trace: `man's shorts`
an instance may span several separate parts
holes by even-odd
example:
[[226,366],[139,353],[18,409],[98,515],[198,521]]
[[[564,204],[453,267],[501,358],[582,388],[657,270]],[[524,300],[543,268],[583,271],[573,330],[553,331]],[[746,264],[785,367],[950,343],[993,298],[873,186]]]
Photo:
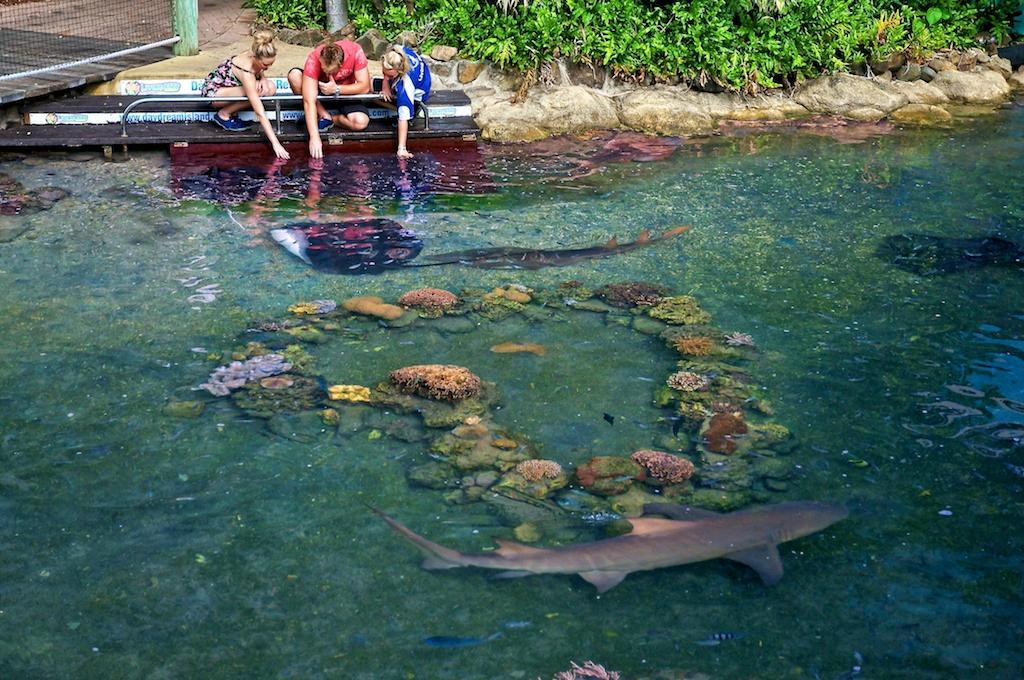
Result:
[[330,112],[334,112],[339,113],[347,117],[354,113],[361,113],[369,117],[369,110],[363,103],[346,103],[339,106],[332,106],[332,102],[328,100],[321,100],[321,104]]

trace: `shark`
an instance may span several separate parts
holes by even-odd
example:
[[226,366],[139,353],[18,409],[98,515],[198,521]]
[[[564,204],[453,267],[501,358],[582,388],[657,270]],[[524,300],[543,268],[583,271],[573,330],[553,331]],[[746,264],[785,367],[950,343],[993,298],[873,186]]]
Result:
[[539,574],[577,574],[603,593],[621,583],[630,573],[688,564],[722,558],[747,565],[758,573],[765,585],[775,585],[784,574],[778,544],[804,537],[824,529],[848,516],[848,510],[841,505],[815,501],[791,501],[722,514],[693,507],[668,504],[645,504],[643,517],[629,519],[633,527],[631,533],[586,543],[547,548],[534,547],[506,540],[497,540],[498,550],[481,553],[464,553],[438,544],[419,535],[379,510],[373,509],[392,529],[419,548],[425,555],[422,568],[433,570],[472,567],[501,570],[497,577],[510,578]]
[[570,265],[583,260],[609,257],[667,240],[689,230],[688,225],[674,227],[657,236],[645,229],[631,242],[620,243],[614,236],[605,243],[593,246],[559,249],[536,249],[516,247],[498,247],[463,250],[426,256],[416,263],[412,262],[420,253],[424,245],[419,235],[389,218],[357,218],[326,223],[304,222],[270,230],[270,236],[287,251],[322,272],[332,274],[375,274],[401,267],[429,267],[443,265],[462,265],[486,269],[518,269],[535,270],[547,267]]
[[672,238],[685,232],[690,229],[690,225],[682,225],[667,230],[658,236],[651,236],[651,232],[645,228],[633,242],[620,243],[615,235],[602,245],[561,249],[536,249],[513,247],[501,247],[464,250],[424,257],[421,266],[448,264],[459,264],[486,269],[520,269],[533,270],[555,266],[567,266],[583,260],[603,258],[627,252]]

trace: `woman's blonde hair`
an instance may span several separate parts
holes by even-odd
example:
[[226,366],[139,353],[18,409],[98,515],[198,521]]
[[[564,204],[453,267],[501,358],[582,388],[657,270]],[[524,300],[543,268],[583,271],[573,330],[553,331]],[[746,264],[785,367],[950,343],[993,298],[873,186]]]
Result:
[[275,59],[277,54],[277,49],[274,43],[276,35],[272,29],[266,28],[258,28],[253,31],[252,38],[251,53],[258,59]]
[[394,70],[397,71],[399,76],[405,76],[410,70],[410,66],[408,58],[401,46],[396,45],[388,49],[381,58],[382,69]]

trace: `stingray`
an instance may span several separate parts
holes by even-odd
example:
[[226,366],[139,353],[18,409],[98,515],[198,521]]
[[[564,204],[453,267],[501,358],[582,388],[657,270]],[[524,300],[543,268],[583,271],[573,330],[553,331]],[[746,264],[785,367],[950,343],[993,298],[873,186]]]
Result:
[[1024,247],[1020,244],[995,236],[971,238],[942,237],[913,233],[904,233],[886,237],[878,248],[876,254],[901,269],[923,276],[947,274],[992,265],[1021,267],[1024,263]]

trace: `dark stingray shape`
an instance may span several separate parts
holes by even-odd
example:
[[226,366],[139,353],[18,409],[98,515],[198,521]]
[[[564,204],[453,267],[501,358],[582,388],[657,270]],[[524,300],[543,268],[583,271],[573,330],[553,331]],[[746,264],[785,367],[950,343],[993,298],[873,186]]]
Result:
[[326,223],[311,222],[292,224],[286,228],[272,229],[270,233],[273,239],[294,255],[305,261],[319,271],[334,274],[373,274],[405,265],[419,254],[424,245],[418,235],[397,222],[384,218],[365,218]]
[[877,249],[876,255],[897,267],[922,276],[945,274],[992,265],[1017,266],[1024,264],[1024,246],[999,237],[964,238],[942,237],[912,233],[905,233],[886,237]]

